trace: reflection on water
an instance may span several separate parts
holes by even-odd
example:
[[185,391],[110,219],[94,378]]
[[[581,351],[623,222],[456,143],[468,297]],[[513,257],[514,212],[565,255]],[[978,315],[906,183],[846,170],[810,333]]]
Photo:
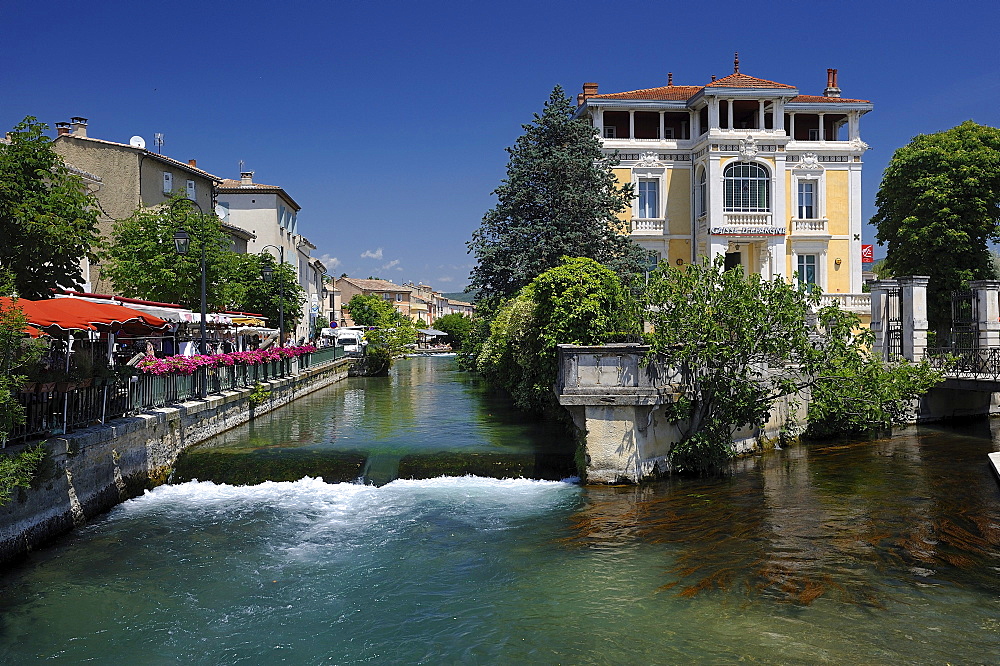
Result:
[[[639,487],[585,487],[559,482],[468,477],[392,482],[380,487],[306,479],[241,487],[205,482],[164,486],[130,502],[0,576],[0,663],[26,663],[42,659],[140,663],[731,663],[796,664],[995,663],[1000,650],[1000,490],[985,461],[1000,440],[986,421],[961,428],[913,428],[883,439],[797,446],[738,461],[732,474],[722,479],[680,479]],[[460,449],[479,455],[523,446],[521,424],[496,418],[502,407],[441,366],[434,381],[458,384],[401,411],[403,427],[386,416],[378,427],[366,425],[385,404],[372,401],[363,382],[315,399],[323,415],[288,411],[217,443],[216,449],[254,455],[282,449],[329,458],[330,450],[408,456],[436,450],[434,420],[449,423]],[[397,398],[428,370],[418,368],[379,387]],[[474,415],[465,422],[450,410],[456,390]],[[405,432],[427,433],[407,444]],[[356,409],[339,411],[350,395]]]
[[893,597],[900,582],[918,586],[969,585],[991,595],[1000,592],[1000,492],[986,461],[986,454],[997,449],[986,421],[955,431],[916,427],[880,440],[830,443],[788,448],[737,463],[738,471],[726,480],[681,480],[638,488],[588,488],[584,508],[571,518],[574,534],[566,540],[571,547],[619,547],[630,542],[665,544],[676,551],[662,588],[688,597],[710,589],[807,605],[827,594],[842,602],[881,608]]
[[574,473],[572,438],[561,424],[544,421],[513,410],[507,400],[491,392],[475,375],[459,371],[454,357],[423,357],[396,361],[389,377],[350,378],[302,398],[189,450],[178,461],[173,479],[176,483],[195,479],[238,484],[258,483],[267,480],[294,480],[305,476],[320,477],[329,482],[352,481],[363,475],[367,482],[381,485],[395,478],[429,478],[442,475],[521,476],[551,479],[566,478]]

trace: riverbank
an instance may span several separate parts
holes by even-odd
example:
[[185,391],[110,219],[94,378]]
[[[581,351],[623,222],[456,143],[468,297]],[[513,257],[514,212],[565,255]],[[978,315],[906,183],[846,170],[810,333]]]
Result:
[[[116,420],[62,437],[49,438],[44,444],[47,455],[30,489],[18,489],[8,503],[0,507],[0,564],[10,561],[121,503],[165,482],[178,456],[186,449],[346,377],[353,359],[340,359],[318,367],[307,368],[292,377],[262,382],[261,389],[234,390]],[[20,447],[9,447],[8,452],[16,453]]]

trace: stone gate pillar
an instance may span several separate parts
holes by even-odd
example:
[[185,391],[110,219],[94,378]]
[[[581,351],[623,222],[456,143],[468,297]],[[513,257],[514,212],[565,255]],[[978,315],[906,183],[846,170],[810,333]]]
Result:
[[874,353],[884,359],[888,357],[886,334],[886,311],[888,300],[888,292],[898,287],[897,281],[893,279],[875,281],[871,285],[871,327],[874,337]]
[[976,322],[978,334],[978,345],[980,349],[1000,347],[1000,280],[977,280],[969,282],[969,286],[973,290],[976,307]]
[[902,327],[902,357],[911,361],[918,361],[924,358],[927,346],[928,321],[927,316],[927,288],[930,278],[926,276],[909,276],[898,278],[900,290],[900,296]]

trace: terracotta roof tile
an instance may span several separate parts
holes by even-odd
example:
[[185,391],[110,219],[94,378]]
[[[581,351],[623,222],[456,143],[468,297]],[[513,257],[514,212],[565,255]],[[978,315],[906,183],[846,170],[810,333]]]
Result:
[[615,93],[592,95],[592,99],[620,99],[639,100],[684,101],[696,94],[703,88],[699,86],[664,86],[660,87]]
[[345,281],[364,291],[393,292],[408,292],[409,288],[401,286],[386,280],[378,279],[361,279],[348,277],[338,278],[338,281]]
[[220,184],[216,188],[220,194],[234,194],[255,192],[274,193],[281,193],[285,199],[295,207],[297,211],[302,209],[293,198],[280,186],[269,185],[258,183],[254,183],[250,185],[243,185],[242,180],[228,179],[222,179]]
[[772,88],[795,89],[795,86],[779,83],[754,77],[740,73],[734,73],[710,83],[705,86],[706,88],[713,87],[746,88]]
[[854,99],[809,95],[799,95],[789,100],[789,102],[794,103],[798,102],[805,103],[862,103],[868,104],[872,102],[868,100]]

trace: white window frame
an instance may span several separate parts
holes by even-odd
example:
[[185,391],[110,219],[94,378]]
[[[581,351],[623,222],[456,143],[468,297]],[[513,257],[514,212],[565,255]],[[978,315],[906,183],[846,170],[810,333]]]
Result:
[[603,125],[603,138],[608,138],[612,139],[616,138],[616,126],[612,125]]
[[163,194],[169,195],[173,193],[173,176],[172,172],[164,171],[163,174],[163,189],[162,187]]
[[803,255],[816,255],[816,284],[821,293],[827,293],[827,266],[828,244],[826,240],[809,240],[805,241],[792,239],[792,258],[791,269],[796,283],[798,279],[798,256]]
[[[661,219],[663,208],[660,195],[662,188],[661,178],[653,177],[640,176],[636,180],[636,219]],[[648,195],[652,193],[653,200],[652,205],[643,206],[643,195],[644,189],[648,199]],[[643,188],[644,184],[649,187]]]
[[190,200],[195,201],[197,196],[196,185],[195,181],[189,178],[186,182],[186,197]]
[[[825,171],[821,170],[799,171],[793,169],[791,186],[793,195],[792,208],[793,213],[792,218],[797,219],[826,220],[826,186]],[[798,201],[799,183],[804,181],[814,183],[814,194],[815,198],[813,218],[798,218],[799,210]]]
[[820,141],[820,132],[818,128],[809,128],[808,131],[808,141]]
[[701,166],[696,171],[695,180],[696,178],[695,189],[695,205],[696,217],[699,218],[707,214],[708,208],[708,189],[707,185],[708,181],[708,170],[705,166]]
[[[772,213],[775,205],[774,198],[774,174],[766,165],[755,161],[736,160],[728,163],[722,168],[723,182],[723,211],[728,212],[745,212]],[[754,205],[739,206],[736,199],[731,200],[734,205],[729,205],[730,182],[735,183],[745,181],[762,181],[765,185],[765,201],[766,205],[762,208]],[[729,176],[729,171],[741,166],[754,166],[765,174],[763,178],[752,176]]]
[[[795,274],[798,284],[811,284],[819,286],[819,259],[818,255],[814,254],[801,253],[796,255],[796,261]],[[813,259],[813,283],[803,279],[802,272],[803,267],[808,264],[807,259]]]
[[664,134],[663,139],[674,139],[675,135],[674,128],[672,127],[664,127]]

